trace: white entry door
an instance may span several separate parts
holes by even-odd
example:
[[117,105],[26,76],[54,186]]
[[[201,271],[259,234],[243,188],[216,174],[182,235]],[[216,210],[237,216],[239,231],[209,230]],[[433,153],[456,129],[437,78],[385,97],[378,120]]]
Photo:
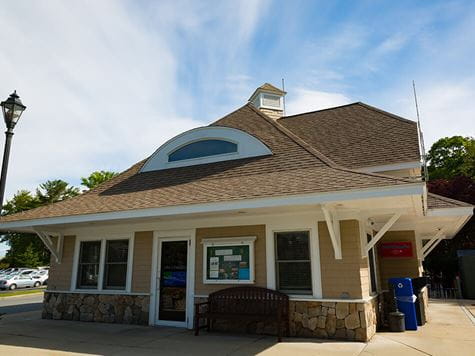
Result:
[[190,272],[194,269],[190,268],[192,260],[190,254],[191,238],[176,237],[178,238],[159,238],[157,260],[156,299],[156,320],[155,324],[161,325],[185,327],[189,326],[190,313],[188,306],[192,297],[190,280],[194,277]]

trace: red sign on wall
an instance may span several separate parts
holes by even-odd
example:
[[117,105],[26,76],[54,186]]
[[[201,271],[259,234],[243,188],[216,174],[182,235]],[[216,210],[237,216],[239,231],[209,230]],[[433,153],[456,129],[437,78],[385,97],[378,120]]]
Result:
[[413,257],[412,242],[385,242],[380,245],[379,249],[379,253],[381,257],[388,257],[392,258],[403,257]]

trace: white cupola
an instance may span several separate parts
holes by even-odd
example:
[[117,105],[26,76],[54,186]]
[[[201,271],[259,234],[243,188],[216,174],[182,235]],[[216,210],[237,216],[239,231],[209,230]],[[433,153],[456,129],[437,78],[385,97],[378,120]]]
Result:
[[250,102],[258,109],[270,117],[276,120],[282,117],[284,113],[284,97],[286,94],[286,92],[268,83],[266,83],[256,89],[249,99],[249,103]]

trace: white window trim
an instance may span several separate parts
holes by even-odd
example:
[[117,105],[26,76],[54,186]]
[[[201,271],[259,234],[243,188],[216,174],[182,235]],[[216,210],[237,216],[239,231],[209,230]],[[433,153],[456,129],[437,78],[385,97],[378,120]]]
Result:
[[[280,96],[276,94],[266,93],[267,92],[263,92],[259,94],[259,108],[263,108],[273,110],[279,110],[283,111],[283,96]],[[264,99],[264,95],[272,96],[273,97],[277,99],[279,99],[279,107],[275,107],[266,105],[263,104]]]
[[[92,235],[76,236],[73,260],[73,264],[70,291],[72,292],[88,294],[108,294],[108,293],[112,294],[131,293],[133,265],[134,233],[123,233],[125,234],[103,235]],[[106,241],[110,240],[129,240],[128,249],[127,272],[125,289],[103,289],[103,282],[105,265]],[[80,288],[77,287],[78,270],[80,247],[82,241],[101,241],[101,245],[99,265],[99,269],[98,284],[97,288],[92,289]]]
[[294,298],[315,299],[322,298],[322,289],[321,268],[319,244],[318,224],[318,220],[315,216],[315,219],[305,218],[298,222],[298,218],[287,222],[284,220],[278,223],[270,224],[266,225],[266,238],[267,288],[277,290],[276,262],[275,255],[275,232],[310,231],[310,252],[311,264],[312,286],[312,295],[304,294],[300,295],[292,294],[288,296]]
[[[168,141],[157,149],[141,168],[140,172],[147,172],[151,171],[209,163],[268,155],[272,154],[269,148],[263,143],[255,137],[241,130],[228,127],[210,126],[192,129],[176,136]],[[237,153],[222,154],[168,162],[169,155],[187,144],[208,139],[212,139],[228,141],[237,144]]]
[[[203,250],[203,284],[255,284],[255,256],[254,247],[257,236],[247,236],[245,237],[239,237],[217,238],[206,238],[202,240]],[[230,279],[224,280],[216,280],[207,278],[207,248],[212,246],[217,247],[235,246],[238,245],[245,245],[249,246],[249,280],[234,280]]]

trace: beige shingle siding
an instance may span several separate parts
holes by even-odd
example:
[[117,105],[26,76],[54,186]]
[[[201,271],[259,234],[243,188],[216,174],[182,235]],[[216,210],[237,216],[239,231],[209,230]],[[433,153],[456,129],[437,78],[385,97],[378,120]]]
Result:
[[[48,280],[48,290],[58,290],[63,291],[70,290],[73,266],[73,260],[76,236],[64,236],[64,238],[61,264],[58,264],[53,256],[51,256],[50,265],[49,275]],[[56,238],[53,238],[54,245],[56,245]]]
[[254,286],[266,287],[267,283],[266,262],[266,230],[265,225],[250,225],[246,226],[220,227],[200,228],[196,230],[196,244],[195,267],[195,295],[207,295],[212,292],[228,287],[236,286],[237,285],[217,284],[203,284],[203,249],[202,240],[208,238],[244,237],[251,236],[257,236],[254,243],[255,269],[255,282]]
[[409,258],[381,258],[378,253],[380,276],[380,284],[383,289],[388,289],[388,279],[396,277],[408,277],[413,278],[421,276],[421,263],[417,258],[415,234],[415,231],[390,231],[385,234],[377,245],[379,250],[380,244],[386,242],[411,242],[413,250],[413,257]]
[[343,293],[348,293],[350,298],[363,298],[369,296],[368,273],[368,266],[367,259],[361,257],[359,222],[355,220],[346,220],[340,222],[340,230],[342,245],[342,259],[337,261],[334,257],[334,252],[326,223],[321,221],[318,224],[322,286],[322,293],[324,298],[340,298]]
[[152,262],[153,240],[153,234],[152,230],[147,232],[136,232],[134,240],[133,263],[132,276],[132,292],[150,293],[151,268]]
[[356,168],[414,161],[420,161],[416,123],[385,112],[362,103],[356,103],[348,105],[281,118],[278,122],[289,129],[339,165],[350,168]]

